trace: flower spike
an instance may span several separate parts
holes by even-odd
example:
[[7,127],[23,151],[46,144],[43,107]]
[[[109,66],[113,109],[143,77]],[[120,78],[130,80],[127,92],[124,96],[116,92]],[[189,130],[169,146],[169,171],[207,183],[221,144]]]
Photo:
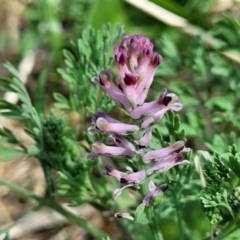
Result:
[[[122,172],[107,164],[102,173],[118,180],[120,187],[114,190],[114,195],[117,196],[121,195],[122,191],[127,188],[140,189],[142,182],[149,182],[149,193],[144,191],[143,202],[136,210],[136,218],[142,223],[148,223],[148,220],[141,216],[144,212],[144,208],[161,202],[163,194],[168,188],[167,184],[156,186],[153,181],[148,181],[154,178],[157,174],[165,172],[177,165],[189,164],[190,162],[183,157],[183,153],[191,151],[185,147],[184,141],[178,141],[171,145],[157,150],[149,150],[149,145],[152,138],[152,126],[163,117],[166,112],[170,110],[178,112],[182,109],[182,104],[178,96],[173,93],[168,93],[167,89],[163,88],[158,99],[150,102],[145,102],[156,71],[162,60],[162,56],[153,50],[154,47],[149,38],[139,35],[130,36],[123,35],[122,41],[114,47],[115,61],[117,65],[119,74],[114,80],[111,72],[107,70],[100,71],[99,76],[91,78],[93,82],[101,86],[110,97],[124,109],[126,110],[132,119],[140,119],[134,124],[126,124],[111,117],[101,110],[99,110],[93,115],[92,120],[93,126],[88,128],[88,132],[93,135],[101,132],[110,133],[105,144],[101,141],[97,141],[92,144],[92,150],[88,156],[89,160],[99,156],[120,157],[128,159],[132,166],[126,166],[126,171]],[[114,217],[135,220],[128,212],[116,213]],[[138,167],[140,169],[131,169]]]

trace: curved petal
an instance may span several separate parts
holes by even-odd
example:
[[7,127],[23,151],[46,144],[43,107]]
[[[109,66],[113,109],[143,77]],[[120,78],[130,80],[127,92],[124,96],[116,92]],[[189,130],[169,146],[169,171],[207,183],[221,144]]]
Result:
[[113,133],[113,134],[108,137],[107,140],[108,141],[116,145],[116,146],[123,147],[130,150],[135,151],[137,154],[138,152],[133,144],[129,141],[123,136],[118,134]]
[[135,125],[127,124],[119,122],[120,123],[113,123],[109,122],[105,119],[101,117],[99,117],[96,122],[96,125],[98,129],[104,132],[109,132],[114,133],[123,134],[127,132],[135,132],[139,130],[139,127]]
[[125,185],[121,188],[119,188],[114,191],[114,195],[117,196],[121,195],[123,190],[126,188],[134,186],[134,185],[132,182],[131,184]]
[[173,153],[179,153],[180,151],[184,149],[185,145],[183,141],[178,141],[172,145],[168,147],[163,148],[161,149],[148,152],[145,154],[143,156],[142,160],[146,163],[150,162],[152,160],[156,160],[161,159]]

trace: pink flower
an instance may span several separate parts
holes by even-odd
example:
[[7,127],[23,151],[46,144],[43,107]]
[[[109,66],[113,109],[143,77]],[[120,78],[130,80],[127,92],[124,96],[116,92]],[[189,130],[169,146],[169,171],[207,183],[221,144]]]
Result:
[[164,88],[159,99],[148,103],[144,103],[143,105],[136,108],[131,112],[131,115],[135,120],[144,116],[145,117],[141,125],[142,128],[147,128],[151,124],[152,124],[161,119],[168,110],[179,111],[182,109],[182,104],[181,104],[179,99],[175,94],[171,93],[168,94],[166,89]]
[[139,127],[135,125],[127,124],[121,122],[114,119],[110,117],[105,113],[102,111],[100,110],[96,112],[92,118],[92,120],[95,124],[95,127],[93,127],[93,126],[88,129],[89,134],[93,135],[99,132],[108,132],[113,133],[124,134],[128,132],[134,132],[139,130]]
[[150,175],[154,172],[161,173],[167,171],[171,168],[177,165],[189,164],[191,163],[187,160],[182,160],[183,158],[182,154],[176,153],[171,155],[170,155],[162,160],[158,161],[150,167],[147,170],[147,174]]
[[146,163],[147,163],[153,160],[156,161],[162,160],[166,157],[172,154],[177,153],[189,152],[190,150],[190,148],[186,148],[184,142],[182,141],[178,141],[171,146],[157,150],[151,151],[143,155],[143,156],[142,160]]
[[135,153],[139,153],[136,149],[134,145],[123,136],[118,134],[114,134],[114,133],[107,138],[107,142],[111,143],[109,144],[114,144],[114,145],[128,149],[137,152]]
[[121,183],[122,187],[117,189],[114,191],[114,195],[117,196],[121,195],[122,191],[126,188],[135,186],[136,187],[145,177],[145,171],[132,172],[128,174],[123,172],[121,172],[109,165],[107,165],[103,171],[103,175],[104,174],[115,177],[120,183]]
[[96,141],[96,142],[92,144],[92,153],[91,151],[88,155],[88,159],[90,160],[94,158],[95,157],[102,156],[119,157],[125,156],[134,157],[136,154],[136,152],[122,147],[108,146],[103,143],[99,141]]
[[115,102],[120,104],[121,105],[129,112],[132,110],[132,107],[130,102],[124,94],[113,82],[112,76],[111,72],[107,70],[103,70],[100,74],[99,77],[94,77],[92,78],[92,82],[101,86],[106,92]]

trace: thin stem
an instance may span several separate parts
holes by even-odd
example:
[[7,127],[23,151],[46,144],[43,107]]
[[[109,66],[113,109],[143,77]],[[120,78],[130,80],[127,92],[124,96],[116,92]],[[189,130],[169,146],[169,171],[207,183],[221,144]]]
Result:
[[[153,207],[151,206],[149,206],[145,208],[146,210],[147,217],[150,223],[149,224],[150,230],[153,236],[153,240],[163,240],[163,237],[161,232],[159,228],[158,216],[156,215],[154,215]],[[141,189],[141,193],[142,197],[145,197],[149,191],[148,189],[148,185],[150,180],[148,176],[147,177],[146,167],[142,160],[142,156],[139,155],[138,162],[139,171],[140,170],[144,170],[146,174],[146,176],[143,182]],[[133,124],[138,125],[139,125],[138,122],[139,121],[133,120]],[[140,132],[138,132],[138,136],[137,139],[140,139],[141,135],[140,136]]]
[[148,218],[150,222],[150,226],[152,234],[153,234],[154,240],[163,240],[163,237],[159,229],[159,227],[156,217],[154,215],[153,208],[151,207],[147,207],[146,211],[147,215]]
[[[231,233],[238,229],[239,229],[239,228],[238,224],[236,227],[235,224],[237,224],[240,219],[239,217],[236,217],[236,218],[229,222],[227,225],[219,235],[215,238],[213,239],[218,240],[220,240],[224,238],[225,237],[226,237]],[[211,237],[207,238],[207,239],[211,239],[209,238]]]
[[[150,206],[145,208],[146,210],[147,217],[150,223],[149,222],[150,229],[152,233],[153,237],[153,240],[163,240],[163,237],[159,228],[159,225],[157,216],[155,215],[154,214],[153,208]],[[142,195],[145,196],[148,192],[148,184],[149,182],[148,177],[146,177],[143,184],[141,189],[142,191]]]
[[15,227],[17,225],[22,222],[35,212],[39,210],[39,209],[42,205],[40,204],[36,206],[31,209],[26,213],[14,222],[4,229],[1,229],[0,231],[0,235],[4,233],[8,233],[11,228]]
[[63,207],[56,202],[51,200],[47,200],[42,198],[38,196],[26,189],[22,187],[4,180],[0,178],[0,184],[6,186],[13,191],[29,199],[34,199],[38,202],[43,206],[46,206],[51,208],[58,212],[64,216],[70,221],[83,228],[92,235],[99,238],[107,238],[108,235],[95,227],[84,219],[78,217],[72,213],[63,208]]
[[184,233],[182,221],[182,215],[179,207],[179,203],[177,195],[174,190],[172,190],[173,198],[175,202],[176,210],[177,219],[178,223],[179,233],[179,240],[184,240]]
[[44,201],[43,204],[44,205],[53,209],[58,212],[64,216],[72,222],[79,226],[83,228],[91,234],[96,237],[102,238],[106,238],[107,236],[108,235],[98,229],[88,222],[83,219],[78,217],[65,209],[60,205],[55,202],[51,201]]

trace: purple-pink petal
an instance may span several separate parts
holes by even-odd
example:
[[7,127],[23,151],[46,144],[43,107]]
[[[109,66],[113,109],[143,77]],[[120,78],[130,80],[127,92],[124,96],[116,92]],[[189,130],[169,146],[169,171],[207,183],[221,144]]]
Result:
[[126,97],[122,91],[113,83],[112,78],[113,77],[109,77],[111,73],[109,71],[105,70],[100,73],[99,77],[93,77],[92,80],[95,83],[101,86],[106,92],[115,102],[121,104],[129,113],[132,109],[132,107],[130,102]]
[[96,111],[92,117],[92,122],[93,122],[95,123],[99,117],[101,117],[107,120],[108,122],[113,123],[119,123],[121,122],[117,120],[108,116],[104,111],[100,110],[99,110],[97,111]]
[[122,186],[124,187],[119,188],[114,191],[114,195],[117,196],[121,195],[123,190],[126,188],[134,186],[134,184],[132,183],[130,184]]
[[118,134],[113,133],[113,134],[108,137],[107,140],[108,142],[112,143],[117,146],[125,148],[136,152],[137,154],[137,151],[134,145],[130,142],[123,136]]
[[162,173],[163,172],[167,171],[171,168],[177,165],[191,164],[190,163],[188,160],[182,160],[182,158],[183,158],[181,154],[174,154],[172,155],[171,155],[165,159],[161,161],[157,162],[147,169],[147,174],[150,175],[154,172]]
[[137,145],[141,148],[149,147],[148,146],[152,138],[152,128],[150,128],[146,130],[141,138],[137,141],[135,141]]
[[103,143],[99,141],[98,141],[92,144],[92,151],[93,152],[89,153],[88,158],[90,161],[93,157],[100,156],[106,156],[115,157],[119,157],[126,156],[133,157],[137,154],[134,151],[120,147],[110,146],[108,146]]
[[143,105],[136,108],[131,112],[131,117],[134,117],[132,118],[137,119],[143,116],[151,115],[152,114],[166,107],[168,105],[166,104],[165,104],[164,100],[167,94],[167,90],[165,87],[162,91],[159,99],[148,103],[144,103]]
[[121,178],[120,182],[125,185],[126,184],[134,183],[135,184],[139,183],[145,178],[146,174],[144,170],[136,172],[135,172],[128,174],[127,174],[122,178]]
[[180,153],[185,147],[185,145],[183,141],[179,141],[168,147],[163,148],[158,150],[151,151],[143,155],[143,159],[142,157],[143,162],[147,163],[153,160],[155,161],[160,159],[160,160],[165,157],[171,154],[176,153]]
[[139,102],[137,103],[140,105],[142,105],[147,97],[148,91],[153,81],[155,73],[159,64],[161,63],[162,59],[162,58],[159,54],[155,53],[153,53],[153,55],[149,65],[145,73],[144,72],[144,77],[140,80],[138,85],[137,88],[137,92],[142,94]]
[[120,181],[120,179],[126,174],[122,172],[121,172],[109,165],[106,165],[103,171],[102,172],[103,174],[115,177],[116,179]]
[[125,173],[121,172],[109,165],[106,165],[103,171],[101,172],[104,174],[115,177],[121,184],[122,187],[115,190],[113,194],[117,196],[120,195],[125,188],[134,186],[137,187],[140,182],[145,178],[146,174],[144,170],[137,172]]
[[145,118],[141,124],[142,129],[143,128],[147,128],[152,124],[156,122],[161,119],[164,115],[169,109],[167,107],[165,108],[164,108],[159,111],[158,112],[151,115]]
[[97,128],[102,131],[105,132],[109,132],[114,133],[123,134],[127,132],[135,132],[139,130],[139,127],[135,125],[120,123],[113,123],[109,122],[105,119],[100,117],[100,118],[97,119],[96,124]]

